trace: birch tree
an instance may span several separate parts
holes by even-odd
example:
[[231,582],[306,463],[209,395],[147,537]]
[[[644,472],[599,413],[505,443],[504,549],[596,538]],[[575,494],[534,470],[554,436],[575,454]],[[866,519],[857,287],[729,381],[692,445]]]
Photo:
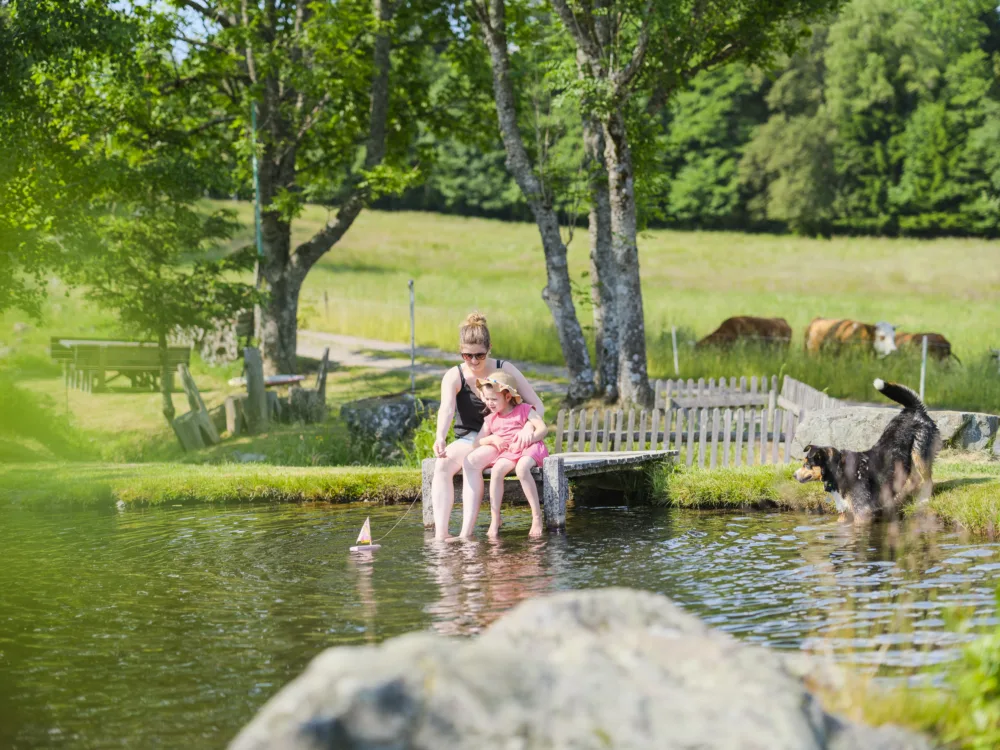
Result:
[[[608,283],[612,284],[618,329],[618,396],[623,401],[647,404],[653,400],[648,377],[638,248],[635,173],[630,138],[630,118],[659,109],[696,73],[739,59],[754,63],[764,62],[778,49],[790,50],[807,31],[801,23],[836,7],[840,0],[745,0],[735,4],[704,0],[550,0],[553,7],[575,45],[581,73],[581,94],[599,124],[604,141],[604,162],[608,177],[613,278]],[[636,94],[648,97],[647,109],[639,108]]]

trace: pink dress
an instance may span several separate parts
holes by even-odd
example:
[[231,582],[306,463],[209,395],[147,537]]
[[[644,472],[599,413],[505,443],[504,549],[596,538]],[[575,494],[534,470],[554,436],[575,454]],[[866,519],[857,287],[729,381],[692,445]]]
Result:
[[[487,416],[485,421],[489,426],[491,434],[497,436],[509,445],[527,422],[532,406],[526,402],[516,406],[506,416],[496,412]],[[521,457],[531,457],[537,465],[541,466],[544,459],[549,455],[544,443],[537,442],[531,444],[520,453],[507,450],[501,453],[493,463],[501,459],[508,459],[516,463]]]

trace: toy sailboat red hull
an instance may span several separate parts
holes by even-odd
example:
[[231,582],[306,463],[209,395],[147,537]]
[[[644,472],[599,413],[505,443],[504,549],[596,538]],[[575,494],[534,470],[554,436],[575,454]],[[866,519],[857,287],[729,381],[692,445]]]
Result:
[[365,521],[355,545],[350,547],[350,551],[355,552],[365,552],[380,549],[381,545],[376,544],[372,544],[370,528],[370,517]]

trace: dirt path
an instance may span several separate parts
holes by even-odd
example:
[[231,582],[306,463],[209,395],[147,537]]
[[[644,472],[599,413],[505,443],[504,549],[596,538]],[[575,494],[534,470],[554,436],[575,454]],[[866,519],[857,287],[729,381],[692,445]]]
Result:
[[[317,359],[321,358],[325,347],[329,347],[331,361],[342,367],[363,367],[383,371],[402,370],[409,371],[410,363],[409,345],[366,338],[306,330],[299,330],[297,342],[297,353],[301,356]],[[567,378],[566,368],[547,365],[513,362],[525,374],[538,392],[565,394],[566,386],[545,378]],[[453,361],[458,359],[457,354],[432,348],[418,347],[415,354],[420,358]],[[418,361],[414,367],[418,375],[442,376],[449,366]]]

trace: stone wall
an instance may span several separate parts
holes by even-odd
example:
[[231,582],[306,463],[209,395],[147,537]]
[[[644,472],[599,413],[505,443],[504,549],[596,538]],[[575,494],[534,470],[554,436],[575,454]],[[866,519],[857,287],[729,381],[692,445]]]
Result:
[[707,626],[663,596],[624,588],[562,593],[521,603],[476,639],[450,639],[426,633],[408,634],[375,646],[332,648],[316,657],[305,672],[273,697],[230,745],[231,750],[382,749],[583,748],[673,750],[849,750],[921,750],[932,747],[924,738],[893,728],[868,728],[828,714],[778,653],[742,643]]
[[[876,442],[888,424],[901,410],[892,408],[855,407],[844,407],[836,409],[818,410],[806,413],[806,417],[797,429],[791,452],[792,458],[802,458],[805,445],[822,445],[857,451],[866,450]],[[1000,417],[982,413],[950,411],[929,411],[938,427],[946,447],[969,451],[984,451],[1000,457],[1000,444],[995,440],[1000,424]]]

